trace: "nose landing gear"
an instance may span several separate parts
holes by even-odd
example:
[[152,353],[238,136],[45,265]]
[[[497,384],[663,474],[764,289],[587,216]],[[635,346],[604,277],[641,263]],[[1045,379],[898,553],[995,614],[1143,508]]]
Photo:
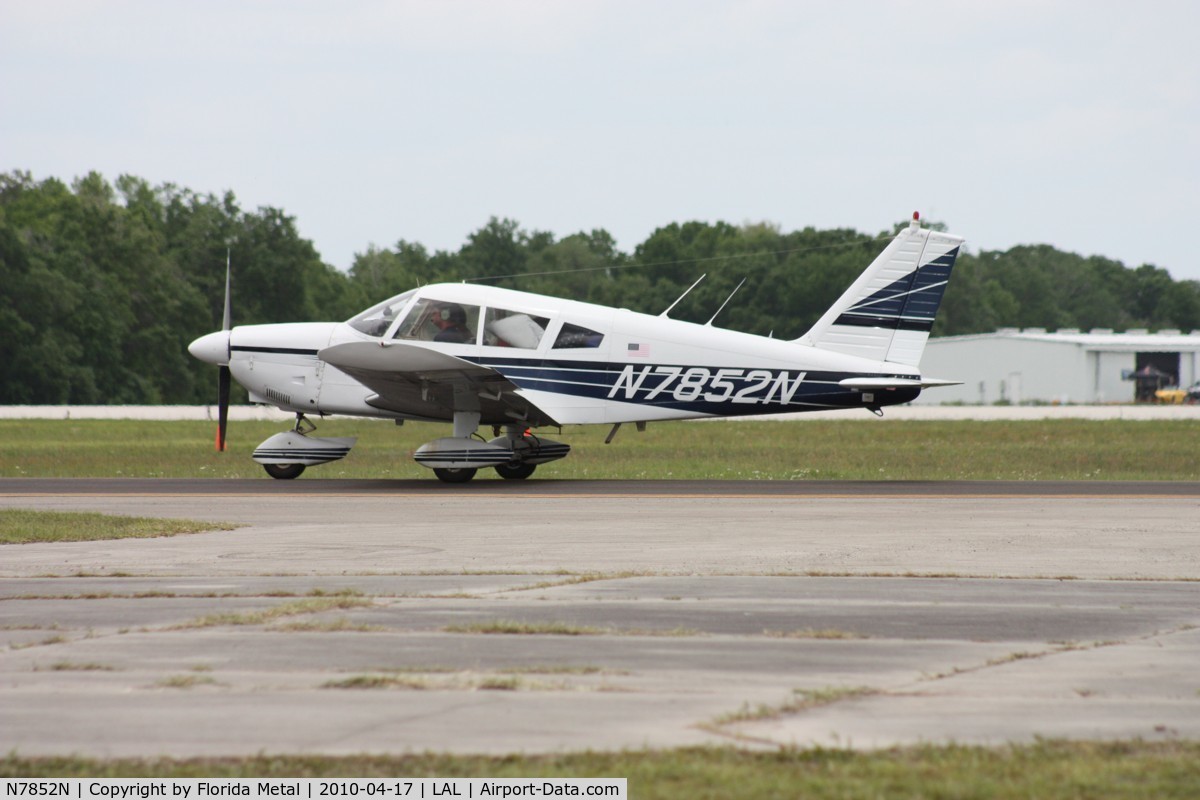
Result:
[[288,464],[284,464],[264,463],[263,466],[268,475],[276,479],[280,479],[284,480],[297,478],[307,467],[303,464],[296,463]]
[[317,427],[302,414],[298,414],[293,430],[274,435],[260,444],[253,453],[253,460],[263,465],[264,469],[273,479],[293,479],[302,474],[307,466],[325,463],[345,457],[357,441],[357,437],[316,437],[308,435]]

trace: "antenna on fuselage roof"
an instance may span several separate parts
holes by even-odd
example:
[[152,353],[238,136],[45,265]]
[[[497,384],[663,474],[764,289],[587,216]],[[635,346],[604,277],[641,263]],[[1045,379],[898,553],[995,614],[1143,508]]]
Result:
[[712,326],[713,322],[716,318],[745,283],[746,278],[744,277],[717,310],[711,318],[707,321],[706,326]]
[[665,318],[669,318],[669,312],[677,305],[706,277],[706,273],[703,274],[666,309],[658,316]]

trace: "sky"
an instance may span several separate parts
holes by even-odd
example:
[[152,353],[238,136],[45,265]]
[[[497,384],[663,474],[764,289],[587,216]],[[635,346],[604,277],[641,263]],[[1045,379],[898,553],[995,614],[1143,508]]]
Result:
[[95,170],[112,180],[124,173],[217,195],[231,189],[247,211],[269,205],[286,211],[327,263],[346,270],[357,253],[403,240],[455,251],[493,215],[560,237],[603,227],[627,253],[660,226],[692,220],[883,231],[917,211],[964,237],[975,252],[1035,243],[1167,269],[1175,279],[1200,279],[1200,58],[1194,49],[1200,3],[1025,0],[816,2],[689,0],[440,0],[436,2],[195,0],[0,0],[0,168],[69,180]]

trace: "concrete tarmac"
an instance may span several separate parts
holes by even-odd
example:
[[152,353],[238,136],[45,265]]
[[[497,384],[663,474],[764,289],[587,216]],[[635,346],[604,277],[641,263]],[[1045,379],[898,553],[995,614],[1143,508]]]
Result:
[[862,748],[921,742],[999,743],[1044,737],[1160,739],[1200,735],[1200,549],[1196,542],[1200,492],[1195,484],[629,484],[618,482],[479,482],[463,493],[429,482],[290,482],[0,481],[0,506],[234,521],[237,530],[152,539],[0,546],[0,748],[26,755],[175,756],[269,753],[538,752],[730,743],[751,747],[816,744]]

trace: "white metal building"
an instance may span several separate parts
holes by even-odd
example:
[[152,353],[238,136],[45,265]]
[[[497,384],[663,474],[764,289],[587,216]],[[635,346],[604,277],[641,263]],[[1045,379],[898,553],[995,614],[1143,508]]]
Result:
[[1105,328],[1084,333],[1072,328],[1049,333],[1039,328],[1008,328],[992,333],[930,339],[920,363],[924,377],[963,381],[962,385],[925,390],[915,403],[924,405],[950,403],[982,404],[1007,403],[1127,403],[1153,396],[1154,389],[1170,386],[1186,387],[1200,379],[1200,331],[1182,335],[1178,330],[1166,330],[1151,334],[1139,329],[1117,334]]

